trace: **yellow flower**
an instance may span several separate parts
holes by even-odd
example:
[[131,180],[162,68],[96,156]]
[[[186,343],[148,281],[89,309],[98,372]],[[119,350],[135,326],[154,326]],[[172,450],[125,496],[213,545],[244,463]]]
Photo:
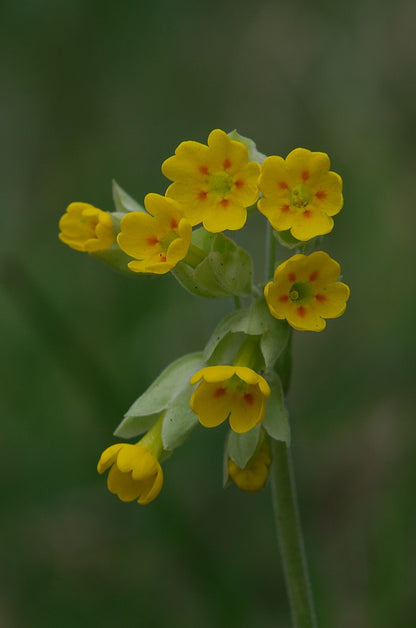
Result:
[[191,409],[196,413],[201,424],[205,427],[216,427],[229,417],[230,425],[233,430],[238,433],[245,433],[261,422],[265,413],[265,397],[269,397],[271,393],[270,388],[266,380],[250,368],[243,366],[212,366],[201,369],[193,375],[190,381],[191,385],[203,380],[193,393],[190,403]]
[[119,499],[125,502],[136,500],[141,504],[148,504],[158,496],[163,484],[163,472],[157,457],[146,448],[138,444],[117,443],[111,446],[103,452],[97,466],[97,471],[101,474],[111,467],[107,480],[107,485],[110,492],[117,495]]
[[259,450],[253,458],[244,469],[240,468],[232,459],[228,459],[228,472],[233,482],[242,490],[252,492],[259,491],[265,484],[268,478],[271,461],[268,444],[264,441]]
[[144,202],[148,214],[140,212],[132,212],[125,215],[121,220],[120,225],[121,231],[117,237],[117,241],[121,249],[136,260],[128,262],[128,267],[134,272],[162,274],[169,272],[176,264],[186,256],[191,241],[192,231],[192,226],[183,216],[179,206],[174,200],[160,195],[151,193],[146,196]]
[[322,331],[326,325],[325,318],[336,318],[342,315],[345,310],[350,291],[347,285],[337,281],[340,274],[340,265],[323,251],[317,251],[308,256],[299,254],[293,256],[276,268],[274,275],[274,279],[265,286],[264,293],[271,314],[278,319],[286,319],[291,326],[298,330]]
[[192,141],[182,142],[175,151],[175,155],[167,159],[162,165],[162,173],[173,182],[166,191],[166,195],[181,203],[186,218],[194,225],[201,223],[209,232],[219,232],[227,229],[236,230],[243,227],[247,218],[246,208],[256,202],[259,194],[257,184],[261,169],[258,163],[248,161],[248,149],[240,142],[231,140],[224,131],[217,129],[210,133],[207,145]]
[[75,250],[86,252],[92,252],[109,249],[115,241],[112,220],[110,214],[95,207],[87,203],[79,202],[74,202],[67,207],[66,212],[61,218],[59,224],[60,231],[59,236],[60,240]]
[[292,236],[300,240],[305,241],[319,235],[327,234],[332,230],[334,222],[332,216],[338,213],[343,206],[342,185],[342,179],[337,173],[329,171],[330,163],[328,155],[320,152],[312,152],[303,148],[296,148],[284,159],[278,156],[273,156],[266,158],[263,164],[259,187],[263,195],[258,204],[258,210],[266,216],[275,230],[280,231],[290,230]]

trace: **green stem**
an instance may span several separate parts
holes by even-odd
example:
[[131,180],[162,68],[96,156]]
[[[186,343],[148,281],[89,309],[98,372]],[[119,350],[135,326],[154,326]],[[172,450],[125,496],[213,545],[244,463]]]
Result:
[[272,472],[272,491],[275,519],[285,576],[286,585],[292,613],[293,625],[297,628],[316,628],[316,621],[311,592],[305,553],[298,509],[295,483],[290,450],[283,441],[273,441],[274,446]]

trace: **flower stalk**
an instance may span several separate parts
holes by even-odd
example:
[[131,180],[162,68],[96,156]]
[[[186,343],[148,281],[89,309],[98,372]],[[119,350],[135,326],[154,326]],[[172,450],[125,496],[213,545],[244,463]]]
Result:
[[275,519],[288,596],[290,604],[294,628],[313,628],[317,626],[309,578],[298,508],[296,490],[290,448],[282,441],[273,441],[273,461],[271,473],[272,481],[272,495]]

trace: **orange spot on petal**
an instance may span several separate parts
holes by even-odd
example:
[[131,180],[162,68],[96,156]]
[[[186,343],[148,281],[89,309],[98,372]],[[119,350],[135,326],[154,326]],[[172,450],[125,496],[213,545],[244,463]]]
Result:
[[279,188],[283,190],[288,188],[289,187],[287,182],[281,181],[279,181],[278,184]]
[[290,206],[287,204],[286,204],[281,207],[281,211],[282,213],[286,213],[290,211]]
[[158,244],[159,241],[157,237],[155,236],[150,236],[152,237],[148,237],[147,240],[146,240],[149,246],[153,246],[157,244]]
[[287,302],[289,300],[289,296],[287,295],[282,295],[279,297],[279,301],[282,302]]
[[248,393],[244,394],[244,399],[249,406],[253,405],[254,401],[253,395],[251,393]]
[[244,186],[244,181],[240,179],[239,179],[235,181],[235,186],[240,189]]
[[296,274],[293,272],[289,272],[288,277],[289,281],[293,282],[296,281]]
[[202,190],[198,193],[198,199],[201,200],[205,200],[207,198],[208,194],[206,191]]
[[160,255],[160,262],[166,262],[167,259],[165,255],[161,254]]
[[316,294],[315,297],[316,300],[320,302],[322,302],[326,301],[327,297],[325,295],[321,294]]
[[229,169],[231,166],[232,165],[230,160],[227,158],[226,158],[223,163],[223,168],[225,169]]
[[213,396],[215,398],[222,397],[225,393],[226,395],[226,391],[224,388],[220,387],[214,391]]
[[229,205],[229,200],[224,198],[220,201],[220,203],[223,208],[227,208]]
[[203,165],[202,164],[199,168],[200,173],[204,175],[208,175],[209,174],[209,170],[207,166]]
[[170,224],[172,230],[177,229],[178,225],[178,221],[174,218],[172,216]]
[[303,172],[302,170],[301,176],[303,181],[307,181],[308,180],[310,175],[309,171],[305,170]]
[[309,277],[309,281],[314,281],[318,278],[319,274],[318,270],[316,270],[312,272]]
[[299,306],[297,309],[297,311],[298,315],[302,318],[304,318],[306,314],[306,310],[304,306]]
[[323,190],[320,190],[315,193],[315,197],[320,200],[325,199],[327,197],[327,193]]
[[311,211],[310,210],[306,210],[303,212],[303,216],[307,219],[310,219],[311,215]]

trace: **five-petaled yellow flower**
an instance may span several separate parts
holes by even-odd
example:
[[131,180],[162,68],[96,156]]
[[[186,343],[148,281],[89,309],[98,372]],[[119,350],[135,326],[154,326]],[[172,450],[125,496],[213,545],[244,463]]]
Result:
[[59,224],[60,231],[59,236],[60,240],[72,248],[79,251],[92,253],[92,252],[109,249],[114,243],[115,239],[112,220],[110,214],[95,207],[87,203],[79,202],[73,202],[67,207],[66,212],[61,218]]
[[290,230],[292,236],[303,242],[316,236],[327,234],[332,230],[334,223],[332,217],[340,211],[343,205],[342,186],[342,179],[337,173],[329,171],[330,161],[327,153],[315,152],[302,148],[296,148],[284,159],[278,156],[270,156],[263,161],[262,174],[258,185],[263,196],[258,203],[258,208],[268,219],[275,230],[280,231]]
[[298,330],[322,331],[326,325],[325,318],[336,318],[342,315],[345,310],[350,291],[348,285],[337,281],[340,274],[340,265],[323,251],[317,251],[308,256],[298,254],[293,256],[278,266],[275,271],[273,280],[265,286],[264,293],[271,314],[278,319],[286,319],[291,326]]
[[194,225],[201,223],[209,232],[220,232],[227,229],[236,230],[243,227],[247,218],[247,208],[257,201],[259,194],[257,184],[261,169],[258,163],[248,161],[248,149],[240,142],[232,140],[224,131],[217,129],[210,133],[207,145],[192,141],[182,142],[175,151],[175,155],[167,159],[162,165],[162,172],[166,177],[174,182],[167,188],[166,195],[181,203],[185,217]]
[[107,480],[107,485],[110,492],[117,495],[121,501],[127,502],[137,500],[139,504],[148,504],[158,496],[163,484],[163,471],[157,458],[147,449],[137,444],[117,443],[103,451],[97,466],[97,471],[101,474],[111,467]]
[[191,241],[192,231],[192,225],[185,219],[177,201],[157,194],[151,193],[146,195],[144,202],[148,214],[140,212],[132,212],[125,215],[121,220],[120,225],[121,231],[117,237],[117,241],[121,249],[136,260],[128,262],[128,267],[134,272],[162,274],[169,272],[176,264],[186,256]]
[[271,461],[268,443],[264,441],[260,448],[253,458],[246,466],[245,468],[241,468],[231,459],[228,460],[228,472],[233,482],[242,490],[250,492],[257,492],[264,486],[268,478]]
[[268,384],[265,379],[249,368],[244,366],[211,366],[203,368],[193,375],[190,381],[191,385],[203,380],[193,393],[190,403],[191,409],[196,413],[201,424],[205,427],[215,427],[222,423],[229,417],[230,425],[233,430],[238,433],[245,433],[261,422],[265,414],[265,398],[270,396],[271,392]]

